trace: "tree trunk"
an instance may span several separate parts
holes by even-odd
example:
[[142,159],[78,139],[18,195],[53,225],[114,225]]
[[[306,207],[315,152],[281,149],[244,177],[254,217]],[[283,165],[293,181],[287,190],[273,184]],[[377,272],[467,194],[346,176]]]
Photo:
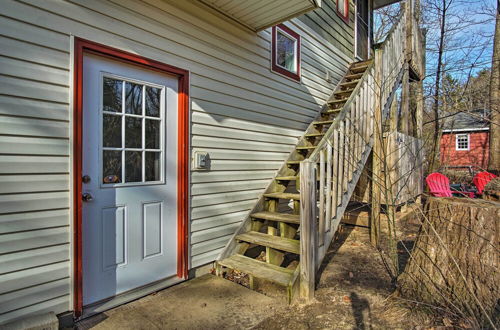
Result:
[[398,281],[400,293],[407,298],[442,308],[460,316],[474,321],[474,325],[491,327],[500,312],[499,300],[500,294],[499,245],[500,241],[500,203],[488,201],[459,198],[429,198],[425,208],[426,217],[416,241],[409,263]]
[[500,22],[500,2],[497,2],[496,27],[495,32],[492,62],[492,67],[490,85],[490,108],[491,112],[490,133],[489,167],[490,171],[500,171]]
[[437,170],[439,166],[439,160],[440,142],[441,136],[440,132],[441,128],[440,122],[439,101],[441,97],[441,83],[440,83],[442,72],[443,60],[443,56],[445,44],[446,28],[447,8],[446,0],[442,0],[442,8],[439,8],[441,16],[440,32],[438,52],[437,66],[435,78],[434,95],[433,106],[432,106],[434,118],[434,124],[435,134],[433,142],[433,148],[431,156],[430,154],[430,159],[428,172],[433,172]]

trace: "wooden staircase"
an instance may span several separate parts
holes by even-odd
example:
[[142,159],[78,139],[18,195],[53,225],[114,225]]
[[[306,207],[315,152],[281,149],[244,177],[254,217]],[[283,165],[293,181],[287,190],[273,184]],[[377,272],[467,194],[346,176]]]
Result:
[[[327,106],[311,124],[302,137],[284,165],[280,170],[271,185],[263,195],[263,201],[250,215],[250,226],[243,231],[235,235],[229,247],[232,252],[217,261],[217,275],[222,276],[226,269],[231,269],[250,275],[250,286],[252,286],[254,278],[271,282],[287,288],[289,302],[292,298],[293,288],[297,281],[299,270],[298,263],[289,261],[299,260],[300,248],[300,195],[297,189],[300,181],[299,164],[311,155],[355,89],[366,70],[373,61],[370,60],[351,64],[348,71],[330,99]],[[260,251],[265,251],[265,260],[254,259]]]
[[373,60],[352,63],[347,72],[318,116],[309,126],[274,178],[223,250],[216,261],[216,272],[219,277],[232,270],[248,274],[250,287],[254,287],[255,279],[271,282],[286,288],[289,302],[300,283],[300,295],[309,299],[314,293],[314,278],[340,223],[376,139],[381,137],[382,125],[396,91],[408,66],[405,55],[408,39],[405,25],[407,13],[403,13],[390,31],[385,41],[375,47]]

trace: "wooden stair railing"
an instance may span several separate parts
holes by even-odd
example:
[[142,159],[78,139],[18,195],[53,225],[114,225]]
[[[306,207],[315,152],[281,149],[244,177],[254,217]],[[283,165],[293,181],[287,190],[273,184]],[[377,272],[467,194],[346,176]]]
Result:
[[[216,263],[216,274],[222,276],[227,268],[248,274],[250,288],[254,287],[256,279],[265,280],[286,287],[289,302],[299,282],[309,285],[332,239],[361,172],[371,149],[374,122],[373,110],[378,104],[387,109],[385,103],[394,93],[401,75],[402,61],[393,58],[402,54],[403,49],[399,43],[404,41],[404,33],[399,22],[382,46],[376,52],[377,70],[373,60],[353,63],[316,119],[309,126],[295,148],[249,214],[222,251]],[[376,85],[376,73],[384,77],[384,84]],[[391,54],[387,59],[383,59],[383,54]],[[381,66],[392,68],[390,72]],[[317,207],[321,210],[316,218]],[[310,259],[310,253],[314,253],[314,258]],[[314,229],[318,220],[318,230]]]

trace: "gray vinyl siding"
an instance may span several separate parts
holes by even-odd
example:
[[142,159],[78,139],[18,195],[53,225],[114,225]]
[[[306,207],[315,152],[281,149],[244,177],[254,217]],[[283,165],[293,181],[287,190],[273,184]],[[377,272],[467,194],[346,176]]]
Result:
[[[211,172],[191,172],[190,249],[190,266],[195,267],[213,261],[271,179],[345,71],[351,57],[338,47],[333,46],[314,29],[296,19],[285,24],[302,35],[302,80],[300,84],[270,71],[270,30],[255,34],[217,16],[201,11],[199,6],[187,1],[174,5],[166,1],[152,0],[141,2],[129,0],[77,0],[73,1],[3,0],[0,21],[0,324],[29,314],[51,311],[59,313],[72,309],[70,185],[71,170],[70,155],[70,34],[190,70],[191,122],[191,149],[208,151],[212,159]],[[333,72],[334,81],[330,84],[325,80],[326,70]]]
[[337,0],[322,0],[322,7],[309,12],[299,17],[298,19],[303,22],[317,33],[328,42],[332,45],[334,45],[346,55],[350,57],[354,57],[354,29],[355,13],[354,2],[349,1],[349,21],[347,24],[337,13],[336,6]]

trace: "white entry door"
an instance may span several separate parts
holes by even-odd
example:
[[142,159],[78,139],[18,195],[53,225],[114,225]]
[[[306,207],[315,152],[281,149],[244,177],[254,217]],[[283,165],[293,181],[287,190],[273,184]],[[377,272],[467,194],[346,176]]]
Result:
[[83,65],[83,149],[82,188],[83,208],[82,212],[83,234],[83,304],[87,305],[174,275],[177,268],[177,79],[167,75],[93,55],[85,55]]

